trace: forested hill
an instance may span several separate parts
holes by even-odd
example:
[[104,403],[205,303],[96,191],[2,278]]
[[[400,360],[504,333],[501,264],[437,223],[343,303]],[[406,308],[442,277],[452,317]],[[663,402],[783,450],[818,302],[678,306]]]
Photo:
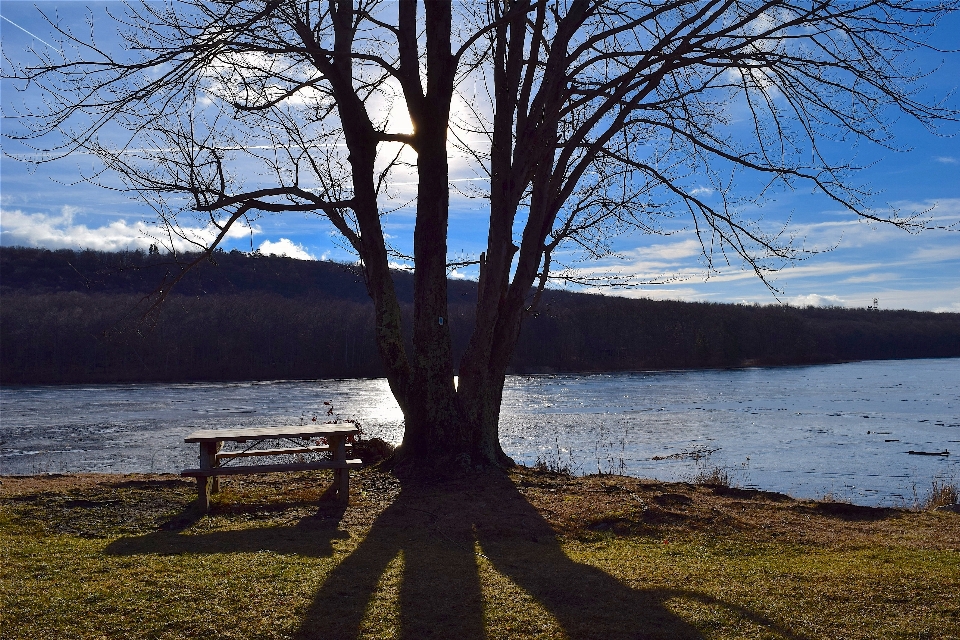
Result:
[[[0,248],[0,380],[2,384],[266,379],[377,376],[382,373],[373,339],[374,315],[358,269],[354,266],[274,257],[252,257],[239,252],[221,253],[187,274],[156,315],[144,315],[151,296],[180,272],[172,257],[134,252],[112,253]],[[821,363],[862,359],[960,357],[960,314],[671,302],[547,291],[536,315],[526,321],[512,365],[515,372],[576,372]],[[477,286],[472,281],[450,281],[450,322],[456,353],[463,353],[472,325]],[[397,292],[408,321],[412,311],[412,276],[397,272]]]
[[[69,291],[114,294],[151,294],[181,273],[182,268],[196,257],[188,254],[175,259],[167,254],[149,254],[139,251],[112,253],[93,251],[50,250],[0,246],[0,294],[20,293],[39,294]],[[357,266],[325,261],[307,261],[269,256],[253,256],[235,250],[231,252],[216,252],[213,261],[204,261],[188,272],[176,287],[176,294],[186,296],[225,295],[255,292],[267,292],[287,297],[308,297],[369,302],[360,271]],[[413,280],[411,273],[395,273],[397,294],[404,302],[412,302]],[[452,281],[451,292],[475,294],[475,283]]]

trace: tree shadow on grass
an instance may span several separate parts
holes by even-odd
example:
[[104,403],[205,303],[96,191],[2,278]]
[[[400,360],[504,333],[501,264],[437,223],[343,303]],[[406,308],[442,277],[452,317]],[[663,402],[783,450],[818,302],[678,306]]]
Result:
[[349,538],[349,534],[337,528],[345,508],[341,505],[322,503],[320,509],[315,515],[303,519],[294,526],[279,526],[210,532],[199,534],[187,534],[181,533],[204,515],[194,504],[161,525],[161,530],[141,536],[119,538],[106,547],[106,553],[113,555],[171,554],[194,553],[217,553],[254,552],[268,550],[284,554],[295,554],[307,557],[325,557],[333,554],[332,540]]
[[701,632],[665,607],[670,598],[692,599],[711,606],[725,608],[732,617],[744,619],[784,638],[801,638],[767,618],[692,590],[634,589],[601,570],[572,560],[565,554],[549,524],[505,476],[491,473],[439,487],[406,482],[399,496],[380,516],[358,548],[334,569],[318,592],[298,632],[296,640],[356,638],[378,584],[391,562],[402,554],[403,566],[398,598],[400,638],[451,638],[471,640],[487,637],[477,549],[495,569],[541,605],[571,639],[701,638]]
[[[630,587],[599,568],[573,561],[562,548],[552,527],[505,475],[491,472],[441,484],[404,481],[399,496],[380,514],[356,549],[333,569],[318,590],[294,638],[334,640],[358,638],[389,564],[402,557],[396,624],[401,638],[450,638],[468,640],[495,637],[505,630],[522,635],[536,635],[516,628],[516,620],[499,629],[485,608],[480,574],[490,566],[545,609],[569,639],[702,638],[700,631],[671,611],[666,602],[673,599],[725,610],[727,618],[748,622],[777,637],[799,640],[803,637],[757,613],[690,588],[684,590]],[[178,532],[198,515],[189,509],[173,520],[178,525],[142,536],[117,539],[106,548],[113,555],[254,552],[263,550],[313,557],[331,556],[334,539],[349,537],[339,526],[343,508],[322,500],[319,512],[293,526],[279,526],[188,535]]]
[[797,510],[819,515],[824,515],[851,522],[869,522],[883,520],[900,515],[897,511],[891,508],[863,506],[842,502],[819,502],[812,506],[802,506]]

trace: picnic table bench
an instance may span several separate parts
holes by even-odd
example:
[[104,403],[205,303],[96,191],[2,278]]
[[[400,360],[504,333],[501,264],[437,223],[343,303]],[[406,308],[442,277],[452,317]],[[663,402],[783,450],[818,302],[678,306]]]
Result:
[[[337,499],[346,502],[349,498],[349,468],[362,465],[361,459],[347,459],[348,440],[360,432],[353,423],[299,425],[297,426],[261,427],[198,430],[185,437],[185,443],[200,443],[200,467],[182,470],[181,475],[197,478],[199,507],[206,512],[209,508],[210,495],[219,491],[219,476],[327,469],[334,469],[334,488]],[[329,458],[319,460],[266,464],[230,465],[233,460],[249,457],[303,455],[304,454],[329,453]],[[224,442],[250,443],[245,449],[233,451],[220,451]],[[262,448],[267,441],[294,441],[293,446]],[[315,444],[323,440],[326,444]]]

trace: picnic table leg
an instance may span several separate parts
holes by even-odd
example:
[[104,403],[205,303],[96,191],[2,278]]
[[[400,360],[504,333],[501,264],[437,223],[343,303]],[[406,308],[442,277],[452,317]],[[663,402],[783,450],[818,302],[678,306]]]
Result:
[[[214,443],[214,446],[212,460],[212,466],[216,467],[219,466],[219,461],[216,456],[222,447],[222,442],[218,441]],[[211,494],[217,494],[220,490],[220,476],[211,476],[212,483],[211,490]]]
[[197,476],[198,498],[198,505],[201,512],[205,512],[209,511],[211,482],[209,482],[210,478],[206,476]]
[[[341,468],[334,469],[334,479],[337,498],[340,501],[346,503],[349,499],[349,471],[345,466]],[[334,461],[344,463],[346,462],[346,438],[343,436],[338,436],[333,439],[332,445]]]
[[338,484],[337,495],[338,500],[344,503],[349,503],[349,470],[346,468],[336,470],[339,476],[337,479]]
[[[214,487],[218,488],[218,485],[216,476],[211,477],[204,475],[197,476],[198,490],[198,503],[202,512],[209,511],[210,497],[211,491]],[[205,470],[213,468],[216,464],[216,451],[218,447],[218,443],[214,442],[200,442],[200,469]]]

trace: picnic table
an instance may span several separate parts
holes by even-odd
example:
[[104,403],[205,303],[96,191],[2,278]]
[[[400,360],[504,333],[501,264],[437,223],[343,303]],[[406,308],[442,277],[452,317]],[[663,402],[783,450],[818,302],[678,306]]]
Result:
[[[181,475],[197,478],[199,507],[206,512],[209,508],[210,495],[219,491],[219,476],[327,469],[334,469],[334,488],[337,499],[347,503],[349,496],[349,468],[362,465],[361,459],[347,459],[348,440],[360,433],[355,424],[349,423],[329,423],[300,426],[283,426],[201,430],[193,432],[184,439],[185,443],[200,443],[200,467],[182,470]],[[298,460],[283,463],[232,465],[233,460],[265,456],[274,457],[297,456]],[[241,450],[221,451],[223,444],[228,442],[249,444]],[[303,454],[329,454],[327,458],[303,462]],[[266,442],[287,441],[286,446],[270,447]]]

